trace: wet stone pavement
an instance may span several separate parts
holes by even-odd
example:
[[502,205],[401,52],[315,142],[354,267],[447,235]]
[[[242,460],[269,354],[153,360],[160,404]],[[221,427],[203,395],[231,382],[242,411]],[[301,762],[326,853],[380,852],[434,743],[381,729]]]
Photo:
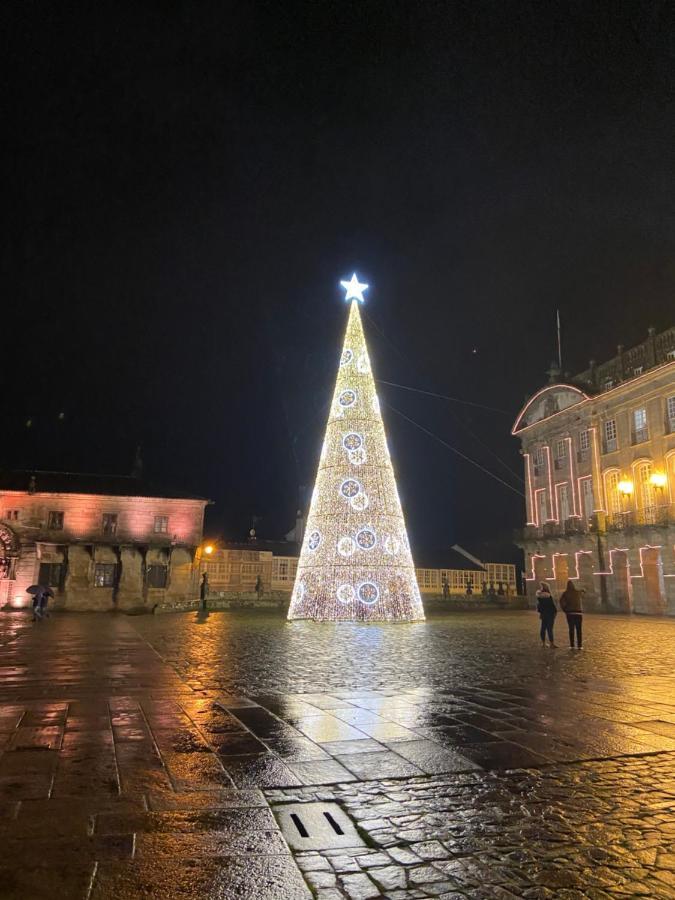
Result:
[[61,614],[33,627],[22,613],[0,613],[0,898],[226,898],[511,897],[675,897],[675,621],[587,616],[584,651],[540,649],[533,613],[453,614],[411,626],[293,623],[260,614],[183,614],[148,617]]

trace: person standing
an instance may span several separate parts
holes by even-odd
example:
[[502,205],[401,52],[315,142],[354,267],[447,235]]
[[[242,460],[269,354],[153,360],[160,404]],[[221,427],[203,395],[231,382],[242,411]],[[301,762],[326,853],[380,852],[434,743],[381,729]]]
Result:
[[537,601],[537,610],[539,614],[541,622],[540,631],[540,638],[542,643],[542,647],[546,647],[546,636],[548,636],[550,646],[555,647],[553,630],[555,618],[557,614],[557,609],[548,585],[545,581],[541,581],[536,593]]
[[54,595],[50,588],[43,585],[39,585],[34,595],[33,600],[33,621],[40,621],[49,615],[48,610],[48,603],[49,597],[53,597]]
[[205,571],[202,575],[202,578],[200,586],[200,593],[201,609],[206,611],[207,605],[207,599],[209,590],[208,575]]
[[442,594],[444,600],[448,600],[449,596],[449,585],[447,575],[444,574],[442,577]]
[[570,649],[575,649],[575,634],[577,649],[582,649],[582,622],[583,618],[582,601],[583,590],[578,590],[570,579],[568,580],[566,588],[560,598],[560,604],[562,609],[566,615],[569,632]]

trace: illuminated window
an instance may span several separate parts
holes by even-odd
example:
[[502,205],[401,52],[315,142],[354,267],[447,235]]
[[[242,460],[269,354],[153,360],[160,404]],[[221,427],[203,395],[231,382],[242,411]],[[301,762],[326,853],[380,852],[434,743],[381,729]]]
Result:
[[417,574],[418,582],[420,589],[430,589],[433,587],[434,577],[434,571],[430,569],[418,569]]
[[585,478],[580,481],[582,507],[584,515],[587,520],[592,517],[594,510],[594,503],[592,479],[590,478]]
[[152,564],[147,567],[147,583],[150,588],[166,588],[168,577],[168,568],[166,565],[158,564]]
[[620,479],[620,475],[618,471],[613,471],[606,474],[605,478],[606,492],[608,503],[608,511],[613,515],[618,515],[622,512],[621,497],[618,486]]
[[169,520],[168,516],[159,515],[154,517],[154,533],[159,534],[164,534],[168,533],[168,526]]
[[655,505],[654,487],[651,482],[652,468],[652,463],[647,461],[639,465],[637,471],[637,480],[639,488],[639,500],[643,513],[644,522],[652,525]]
[[102,530],[104,535],[112,536],[117,533],[118,519],[118,515],[108,513],[102,515]]
[[604,453],[612,452],[616,450],[618,446],[617,439],[617,434],[616,419],[611,419],[604,422]]
[[94,587],[113,587],[115,583],[116,573],[117,568],[116,564],[108,564],[98,563],[95,565],[94,578]]
[[64,515],[63,511],[50,511],[48,517],[48,530],[58,531],[63,530],[64,524]]
[[666,404],[666,408],[668,431],[671,432],[675,431],[675,396],[667,398]]
[[297,564],[293,565],[295,561],[290,559],[278,559],[275,557],[272,561],[272,577],[277,581],[291,581],[295,576],[295,572],[297,568]]
[[543,474],[545,464],[544,459],[544,447],[537,447],[533,453],[534,475],[539,476]]
[[559,517],[562,523],[563,522],[570,518],[571,512],[569,498],[569,493],[568,484],[565,483],[558,486],[558,497]]
[[633,443],[640,443],[648,440],[648,435],[647,414],[645,408],[640,408],[633,411]]

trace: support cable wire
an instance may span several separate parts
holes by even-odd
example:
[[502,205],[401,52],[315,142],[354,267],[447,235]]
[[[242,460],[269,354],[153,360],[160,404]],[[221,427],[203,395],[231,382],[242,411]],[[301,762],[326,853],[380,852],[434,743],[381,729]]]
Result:
[[[511,417],[511,413],[504,410],[473,401],[469,401],[458,398],[378,379],[378,383],[452,402],[490,411]],[[463,419],[458,416],[453,410],[451,413],[459,425],[467,431],[469,435],[507,471],[514,478],[521,484],[525,483],[521,475],[517,472],[506,462],[484,441],[477,435]],[[413,369],[418,369],[381,329],[370,315],[364,310],[363,314],[373,327],[407,365]]]
[[[452,414],[456,420],[483,449],[491,455],[513,477],[523,485],[525,480],[507,463],[484,441],[464,422],[453,412]],[[441,399],[450,400],[456,400],[456,402],[464,403],[490,410],[499,412],[503,411],[490,407],[485,406],[468,401],[464,401],[420,389],[400,385],[385,381],[378,381],[378,383],[400,388],[406,390],[420,393]]]
[[498,476],[467,455],[463,453],[423,426],[409,417],[408,416],[385,401],[385,405],[404,419],[451,451],[483,472],[513,492],[524,498],[525,494]]
[[434,392],[383,380],[377,379],[378,383],[413,392],[418,393],[436,398],[478,408],[493,412],[496,412],[510,417],[512,415],[504,410],[476,402],[462,399],[441,394]]

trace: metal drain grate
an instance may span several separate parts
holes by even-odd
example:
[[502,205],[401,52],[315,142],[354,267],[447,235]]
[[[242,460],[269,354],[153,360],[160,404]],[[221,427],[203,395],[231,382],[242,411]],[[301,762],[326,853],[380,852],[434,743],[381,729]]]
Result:
[[313,803],[283,804],[275,806],[273,810],[285,838],[292,850],[320,850],[349,847],[362,847],[364,843],[351,820],[336,803]]

